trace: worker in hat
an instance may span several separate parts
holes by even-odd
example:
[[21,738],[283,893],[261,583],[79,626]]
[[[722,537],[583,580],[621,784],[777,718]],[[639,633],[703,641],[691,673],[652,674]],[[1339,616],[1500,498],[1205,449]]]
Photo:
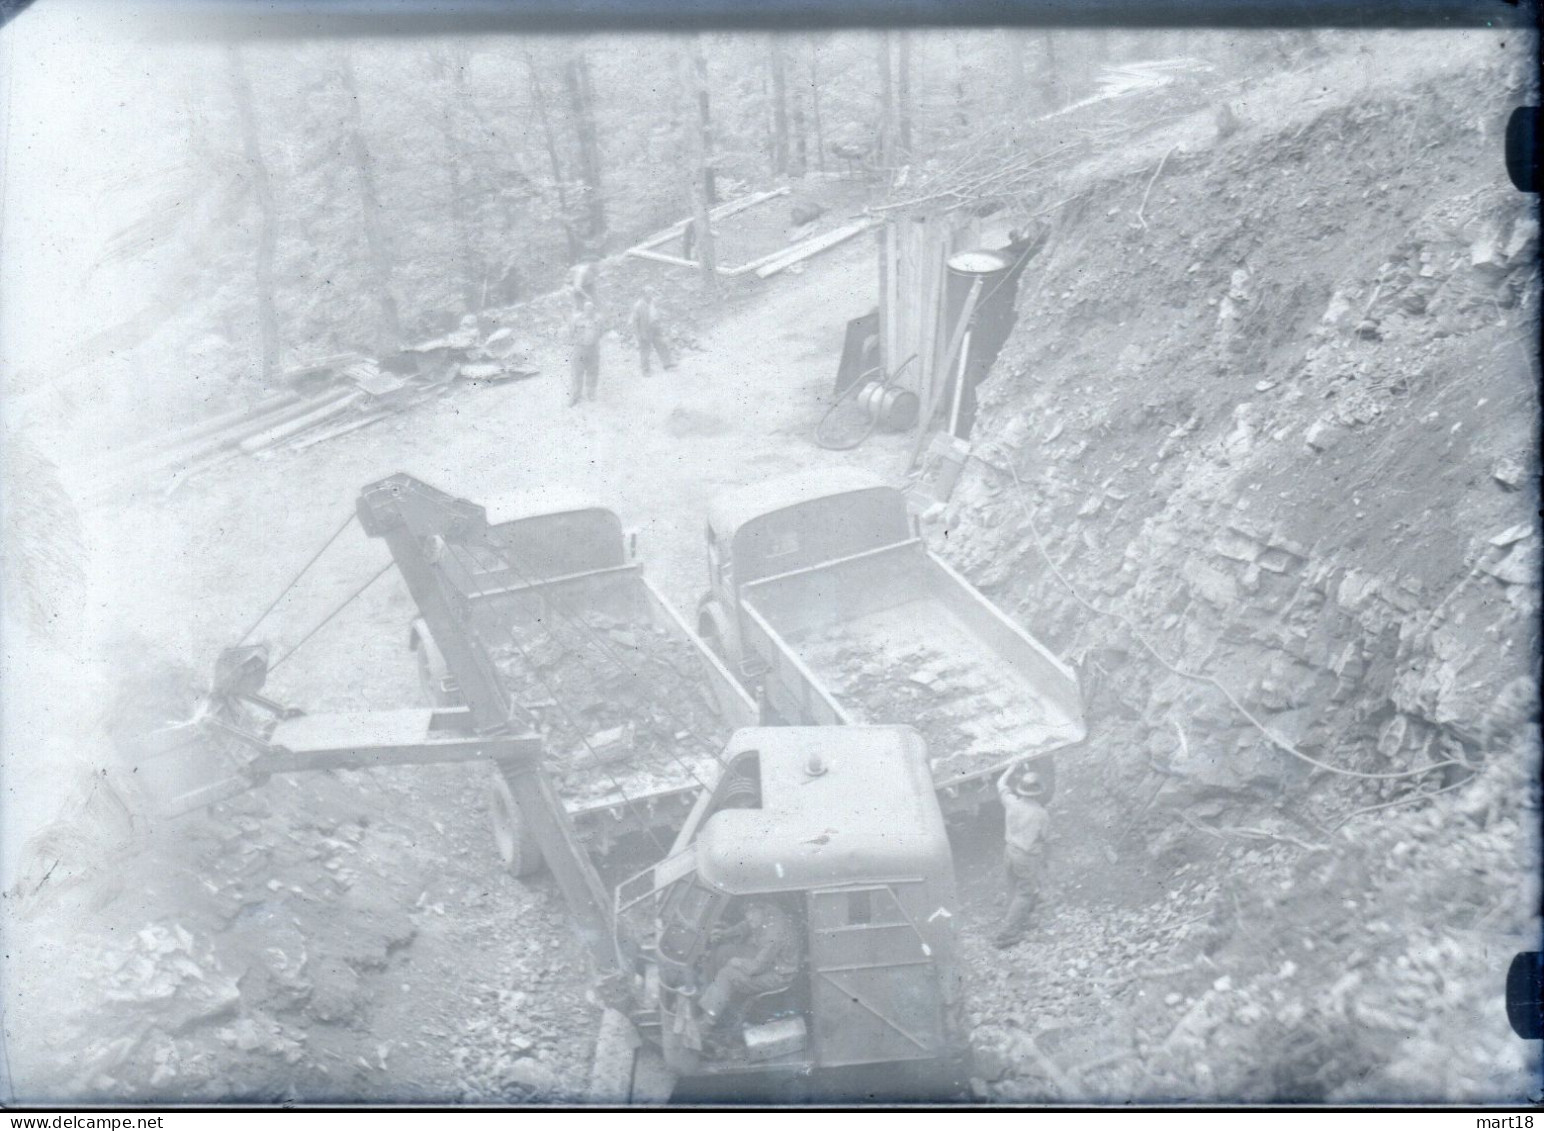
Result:
[[578,405],[582,400],[596,400],[600,361],[600,342],[603,330],[599,314],[593,301],[580,290],[570,288],[571,306],[568,319],[571,379],[569,401],[570,407]]
[[1040,899],[1040,879],[1044,864],[1044,847],[1048,829],[1049,816],[1046,807],[1050,787],[1046,775],[1025,767],[1010,767],[998,780],[997,787],[1005,812],[1005,866],[1008,884],[1009,904],[1005,920],[994,941],[999,948],[1011,947],[1021,940]]
[[642,375],[647,378],[652,374],[651,355],[657,353],[665,369],[672,370],[676,364],[674,356],[670,348],[664,317],[659,307],[653,287],[647,287],[632,308],[629,321],[638,345]]

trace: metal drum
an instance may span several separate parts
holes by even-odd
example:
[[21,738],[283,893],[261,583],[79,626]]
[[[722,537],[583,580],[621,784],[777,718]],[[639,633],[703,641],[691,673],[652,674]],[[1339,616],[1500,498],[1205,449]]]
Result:
[[921,407],[916,393],[895,385],[887,386],[870,380],[857,394],[858,402],[870,419],[888,431],[903,432],[911,428],[916,422]]
[[939,336],[940,350],[946,349],[949,336],[957,322],[973,285],[979,278],[981,285],[974,320],[978,345],[992,342],[1000,346],[1012,319],[1012,288],[1004,285],[1011,270],[1011,263],[999,252],[984,250],[960,252],[947,260],[947,270],[944,321]]
[[944,398],[940,403],[949,432],[968,438],[975,418],[975,386],[984,379],[1014,323],[1016,280],[1010,260],[995,251],[975,250],[958,253],[947,261],[943,320],[936,337],[938,353],[934,364],[943,366],[950,345],[960,331],[959,324],[972,291],[977,295],[969,325],[960,339],[959,354],[940,375],[946,381]]

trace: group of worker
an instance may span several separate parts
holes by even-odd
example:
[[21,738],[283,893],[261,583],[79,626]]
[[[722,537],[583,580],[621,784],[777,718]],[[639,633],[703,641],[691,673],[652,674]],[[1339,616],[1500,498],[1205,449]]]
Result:
[[[592,260],[572,268],[567,289],[570,305],[567,317],[571,375],[569,401],[571,408],[583,400],[596,400],[600,373],[600,345],[604,332],[600,311],[598,291],[598,268]],[[631,309],[627,323],[636,340],[641,372],[645,378],[652,377],[652,361],[656,354],[666,370],[674,369],[676,364],[663,314],[652,287],[646,287]]]

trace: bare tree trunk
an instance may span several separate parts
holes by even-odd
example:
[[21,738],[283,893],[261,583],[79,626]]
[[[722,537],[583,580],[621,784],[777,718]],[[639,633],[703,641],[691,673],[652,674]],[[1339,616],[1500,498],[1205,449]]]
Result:
[[449,79],[450,94],[441,100],[441,126],[446,149],[446,170],[448,179],[449,205],[464,310],[475,311],[483,305],[481,292],[486,290],[486,266],[475,252],[467,214],[462,164],[465,157],[455,119],[457,108],[465,105],[467,96],[465,77],[466,56],[464,50],[452,44],[436,52],[435,65],[443,78]]
[[790,148],[787,106],[786,73],[782,38],[780,34],[774,33],[769,38],[769,63],[770,67],[773,135],[773,173],[780,176],[788,173]]
[[1060,66],[1057,56],[1057,46],[1058,32],[1048,28],[1043,34],[1043,43],[1045,54],[1045,60],[1041,82],[1047,103],[1054,109],[1059,107],[1062,103]]
[[1008,107],[1016,108],[1024,106],[1029,84],[1029,73],[1026,48],[1026,34],[1022,29],[1008,28],[1003,31],[1003,48],[1006,59],[1006,68],[1011,89],[1007,102]]
[[579,259],[579,243],[573,226],[566,186],[566,181],[556,134],[552,122],[545,85],[542,79],[540,66],[533,52],[527,48],[526,59],[532,99],[542,130],[570,262]]
[[239,47],[231,46],[228,51],[232,92],[235,100],[250,183],[259,213],[258,241],[254,265],[254,284],[259,330],[261,376],[264,386],[273,384],[277,373],[281,349],[279,324],[275,299],[274,266],[277,238],[277,216],[268,169],[262,154],[251,86]]
[[707,112],[706,69],[700,42],[695,35],[679,58],[684,83],[701,110],[697,122],[687,128],[688,151],[691,157],[688,176],[695,233],[695,248],[703,290],[710,295],[716,295],[718,288],[714,242],[710,221],[712,183],[711,156],[711,135]]
[[910,32],[901,29],[898,34],[899,43],[897,81],[898,127],[899,153],[903,161],[909,160],[912,149],[911,43]]
[[891,40],[893,33],[887,29],[878,34],[876,45],[876,65],[879,79],[880,109],[878,156],[880,166],[885,169],[891,168],[894,162],[895,112],[891,56]]
[[686,86],[692,93],[697,109],[697,123],[701,149],[696,165],[700,169],[704,195],[709,206],[717,203],[712,122],[709,92],[708,63],[699,38],[694,35],[689,41],[686,55],[689,65]]
[[345,101],[345,144],[354,165],[360,193],[362,223],[368,251],[370,271],[379,309],[376,348],[380,354],[394,353],[400,345],[401,331],[399,311],[392,289],[393,257],[379,199],[373,160],[364,134],[357,81],[350,55],[345,47],[339,54],[339,74]]
[[818,166],[821,172],[826,172],[826,153],[820,107],[819,44],[812,41],[810,45],[809,68],[812,113],[815,132],[815,140]]
[[600,152],[594,106],[594,98],[588,61],[582,50],[576,48],[568,56],[564,70],[564,79],[574,123],[577,146],[577,165],[584,188],[586,228],[584,235],[585,252],[596,255],[603,249],[606,232],[606,218],[602,185]]
[[791,121],[792,145],[789,164],[790,175],[803,178],[808,170],[808,158],[807,135],[804,95],[799,83],[795,82],[790,93],[791,99],[790,115]]
[[956,125],[963,130],[969,127],[969,115],[967,111],[967,93],[964,78],[964,58],[960,41],[956,39],[954,45],[954,96]]

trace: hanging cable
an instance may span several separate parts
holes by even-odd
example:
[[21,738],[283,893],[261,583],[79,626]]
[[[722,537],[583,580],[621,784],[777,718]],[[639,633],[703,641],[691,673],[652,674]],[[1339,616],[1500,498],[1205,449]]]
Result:
[[318,624],[267,669],[271,673],[277,669],[351,603],[359,597],[394,566],[394,561],[389,561],[367,581],[336,607]]
[[312,556],[242,635],[237,643],[238,647],[246,642],[267,617],[283,600],[288,593],[299,583],[306,573],[357,517],[357,513],[352,511],[345,520]]

